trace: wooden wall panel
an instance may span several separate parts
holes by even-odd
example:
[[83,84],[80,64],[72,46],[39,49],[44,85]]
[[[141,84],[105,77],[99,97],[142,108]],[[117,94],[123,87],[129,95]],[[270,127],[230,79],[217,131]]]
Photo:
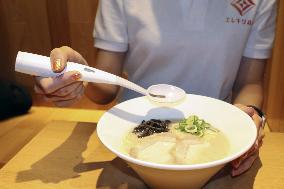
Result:
[[0,68],[2,72],[3,73],[7,73],[4,75],[5,74],[0,74],[0,80],[14,80],[14,72],[10,69],[9,62],[11,62],[11,57],[9,53],[9,41],[7,40],[8,38],[8,30],[6,26],[6,17],[4,13],[5,10],[3,6],[3,2],[1,0],[0,2],[0,32],[1,36],[0,47]]
[[284,2],[279,0],[278,13],[277,26],[275,43],[274,48],[272,60],[268,66],[268,74],[267,93],[265,105],[265,110],[268,118],[268,122],[270,127],[272,131],[277,131],[284,132]]
[[94,47],[93,43],[93,39],[92,32],[93,34],[94,23],[97,6],[98,1],[96,0],[80,0],[82,1],[74,0],[68,0],[68,8],[70,27],[71,47],[81,53],[86,60],[90,63],[95,61]]
[[33,86],[33,79],[30,77],[22,74],[18,74],[14,72],[14,65],[16,54],[19,50],[24,51],[28,51],[41,54],[47,55],[51,48],[50,43],[49,27],[48,23],[46,7],[46,0],[24,0],[26,1],[18,0],[0,0],[1,11],[0,16],[4,19],[1,19],[1,26],[5,28],[4,38],[2,35],[1,37],[5,44],[0,46],[1,51],[4,49],[7,53],[2,55],[7,62],[1,63],[0,68],[6,70],[8,75],[7,78],[11,80],[15,80],[30,88]]
[[69,29],[69,17],[67,7],[67,0],[47,0],[47,7],[48,21],[50,30],[49,30],[51,38],[50,37],[51,43],[51,45],[52,49],[58,47],[65,45],[63,46],[70,46],[71,44],[70,34]]

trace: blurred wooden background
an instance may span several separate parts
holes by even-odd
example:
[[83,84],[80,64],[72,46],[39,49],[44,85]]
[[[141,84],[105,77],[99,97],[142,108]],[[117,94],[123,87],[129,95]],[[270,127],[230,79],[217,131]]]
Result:
[[[33,79],[28,76],[14,72],[14,63],[17,51],[21,50],[45,55],[49,55],[51,49],[65,45],[70,46],[78,51],[90,62],[94,61],[93,39],[92,34],[96,9],[98,0],[12,0],[0,0],[0,31],[1,35],[0,58],[1,56],[0,68],[2,72],[0,79],[16,81],[24,85],[33,92]],[[284,49],[284,2],[279,1],[279,10],[276,41],[272,59],[268,65],[265,80],[266,81],[264,110],[266,111],[269,123],[272,131],[280,131],[284,132],[284,63],[283,65],[284,57],[283,51]],[[76,108],[93,108],[104,109],[110,106],[99,106],[92,103],[85,97],[80,103],[73,106]],[[51,106],[51,104],[41,102],[39,96],[34,96],[35,101],[34,105],[42,105]]]

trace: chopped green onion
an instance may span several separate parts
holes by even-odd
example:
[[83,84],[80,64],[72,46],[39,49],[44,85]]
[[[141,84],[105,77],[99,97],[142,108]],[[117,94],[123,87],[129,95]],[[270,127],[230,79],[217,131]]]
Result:
[[181,120],[179,123],[178,127],[176,129],[182,132],[189,133],[200,137],[204,136],[204,134],[206,130],[210,130],[214,132],[218,132],[220,131],[216,128],[215,128],[210,124],[206,122],[202,119],[199,119],[198,116],[194,115],[193,115],[191,116],[190,116],[186,119]]
[[194,133],[198,131],[196,130],[198,130],[196,125],[191,125],[193,126],[188,125],[187,124],[184,128],[185,131],[189,133]]

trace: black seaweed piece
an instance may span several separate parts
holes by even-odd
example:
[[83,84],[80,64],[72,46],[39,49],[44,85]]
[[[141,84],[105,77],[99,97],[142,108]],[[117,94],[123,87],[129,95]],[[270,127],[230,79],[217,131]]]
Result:
[[140,125],[139,125],[133,129],[133,133],[135,133],[136,134],[138,138],[140,138],[144,137],[149,136],[155,133],[168,132],[169,130],[169,124],[172,122],[168,120],[162,121],[164,120],[152,119],[147,121],[143,120]]

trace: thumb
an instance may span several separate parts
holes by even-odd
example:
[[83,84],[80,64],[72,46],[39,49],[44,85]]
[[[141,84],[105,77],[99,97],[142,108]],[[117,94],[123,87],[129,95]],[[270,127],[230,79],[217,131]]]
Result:
[[58,73],[59,73],[64,70],[65,66],[66,68],[67,61],[68,57],[67,59],[67,54],[63,52],[60,48],[56,48],[52,50],[50,54],[50,59],[51,67],[53,71],[53,72]]

